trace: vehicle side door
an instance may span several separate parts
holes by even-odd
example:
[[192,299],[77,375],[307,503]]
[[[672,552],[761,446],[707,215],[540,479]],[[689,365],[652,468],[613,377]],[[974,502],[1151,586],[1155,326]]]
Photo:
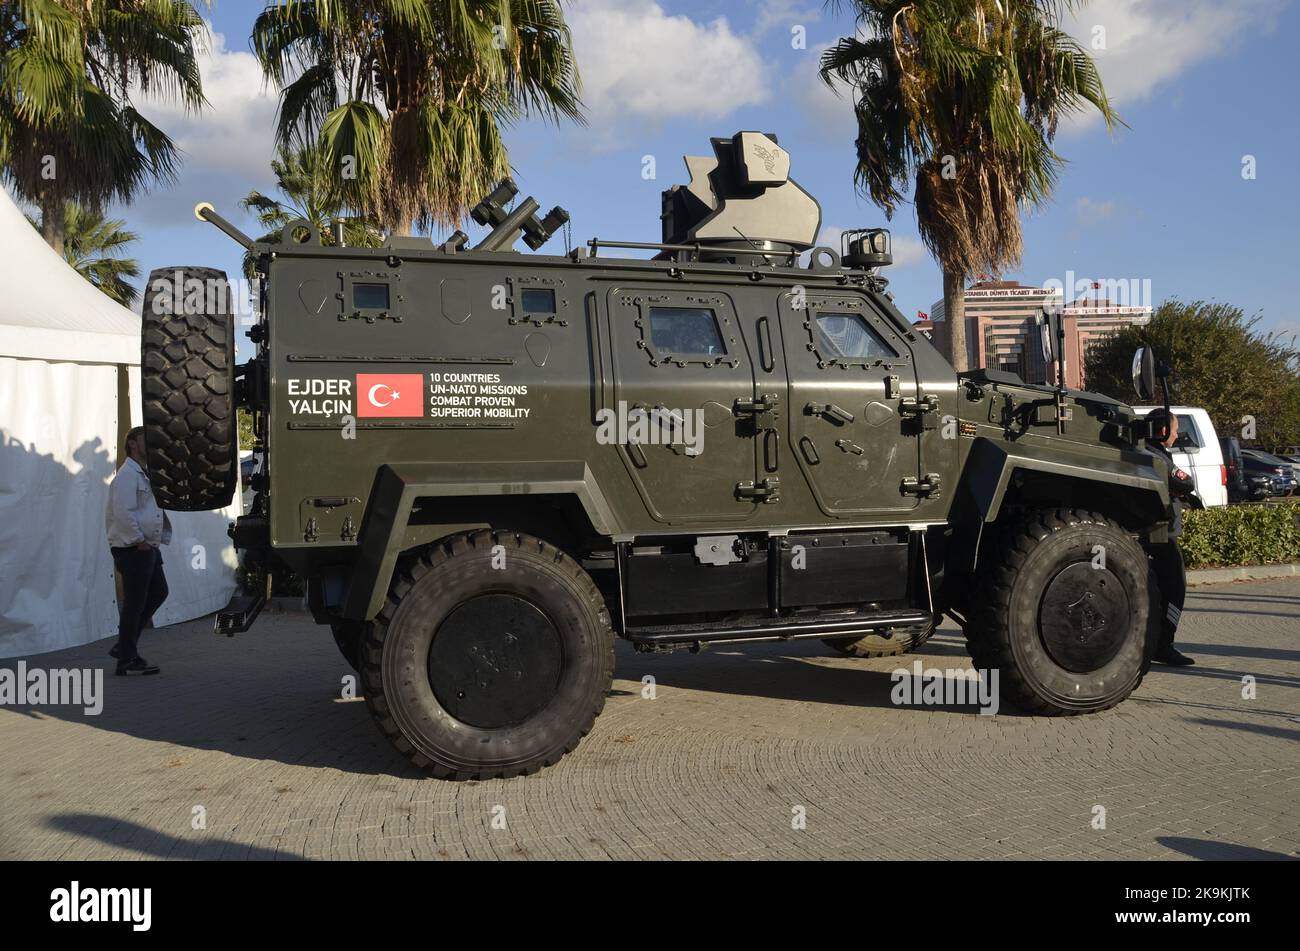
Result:
[[917,507],[919,496],[904,489],[920,477],[920,427],[918,419],[907,416],[907,402],[916,400],[918,388],[912,354],[905,341],[863,295],[845,291],[815,291],[797,287],[779,295],[778,305],[788,373],[788,424],[790,453],[804,476],[821,511],[828,516],[868,521],[902,516]]
[[751,517],[762,500],[761,479],[756,479],[756,438],[736,411],[754,402],[754,365],[730,295],[719,291],[626,286],[609,289],[607,309],[614,371],[613,404],[602,408],[604,420],[614,420],[614,431],[597,429],[598,440],[617,444],[605,451],[618,452],[652,517],[671,523],[742,520]]

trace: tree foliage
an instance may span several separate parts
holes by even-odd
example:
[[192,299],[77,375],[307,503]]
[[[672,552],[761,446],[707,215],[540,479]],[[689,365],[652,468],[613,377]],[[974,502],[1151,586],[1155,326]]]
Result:
[[44,238],[62,252],[64,203],[71,200],[88,207],[103,207],[113,200],[127,201],[154,182],[173,180],[179,158],[173,140],[136,110],[136,98],[165,97],[197,110],[205,104],[197,56],[207,31],[195,6],[183,0],[11,0],[0,5],[0,175],[25,200],[41,207]]
[[[336,176],[329,175],[323,151],[318,147],[293,150],[283,148],[271,164],[280,199],[253,190],[240,203],[242,207],[254,213],[265,232],[258,239],[263,242],[277,242],[285,225],[294,220],[308,220],[318,231],[325,246],[332,246],[336,243],[331,225],[335,222],[342,222],[344,240],[349,247],[378,247],[383,237],[378,222],[373,215],[349,215],[344,212],[345,202]],[[255,256],[250,252],[245,254],[244,271],[247,278],[255,277]]]
[[237,412],[238,436],[239,447],[240,451],[253,449],[256,443],[256,439],[251,411],[241,406]]
[[279,0],[268,5],[255,23],[251,42],[267,78],[282,89],[276,134],[282,146],[319,146],[339,179],[348,207],[360,213],[375,213],[385,227],[405,233],[413,220],[423,227],[458,224],[467,210],[510,172],[502,128],[526,115],[580,120],[580,85],[569,32],[558,0],[457,0],[446,4],[423,0]]
[[1300,354],[1294,337],[1258,331],[1259,317],[1246,318],[1241,309],[1226,303],[1199,301],[1187,303],[1174,299],[1159,304],[1148,325],[1127,327],[1088,349],[1085,365],[1087,388],[1131,403],[1134,399],[1131,377],[1132,356],[1138,346],[1150,345],[1170,367],[1173,402],[1206,408],[1219,435],[1242,435],[1248,417],[1254,422],[1255,439],[1243,439],[1243,444],[1272,447],[1300,445]]
[[854,90],[857,123],[855,184],[890,217],[912,188],[920,236],[945,272],[944,296],[954,363],[963,370],[966,362],[962,287],[971,274],[999,272],[1018,263],[1022,255],[1021,209],[1047,201],[1064,161],[1052,146],[1061,117],[1095,109],[1111,129],[1117,122],[1093,58],[1058,25],[1071,0],[852,0],[859,29],[827,49],[821,60],[821,78],[833,88],[842,81]]
[[[125,255],[126,247],[138,240],[138,235],[126,229],[125,220],[106,218],[102,212],[67,201],[63,210],[64,232],[63,257],[82,277],[119,304],[130,307],[139,293],[130,281],[140,275],[139,262]],[[42,222],[28,218],[35,228],[42,231]]]

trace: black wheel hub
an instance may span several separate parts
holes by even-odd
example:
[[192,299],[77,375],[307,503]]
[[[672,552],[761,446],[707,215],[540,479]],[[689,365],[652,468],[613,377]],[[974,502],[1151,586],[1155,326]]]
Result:
[[550,619],[532,603],[507,593],[477,596],[459,605],[447,616],[434,635],[428,658],[428,678],[439,704],[456,719],[471,726],[488,729],[512,726],[528,719],[542,709],[557,692],[562,664],[562,650],[559,635]]
[[1039,625],[1042,642],[1053,660],[1064,669],[1078,673],[1096,671],[1110,662],[1123,646],[1132,617],[1128,594],[1119,579],[1107,569],[1095,567],[1091,562],[1080,562],[1064,568],[1047,585],[1040,604]]

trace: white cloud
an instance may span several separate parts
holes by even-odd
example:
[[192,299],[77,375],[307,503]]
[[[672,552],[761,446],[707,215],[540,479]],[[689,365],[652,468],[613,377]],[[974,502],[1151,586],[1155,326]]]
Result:
[[919,238],[914,238],[906,236],[893,236],[892,247],[894,263],[892,267],[897,268],[906,267],[928,259],[928,250]]
[[817,3],[810,3],[805,0],[761,0],[753,29],[754,36],[762,37],[777,29],[793,39],[793,27],[800,26],[807,28],[809,24],[820,22],[822,13]]
[[211,105],[199,112],[188,112],[177,102],[144,100],[139,109],[156,125],[170,135],[181,151],[178,186],[156,192],[147,200],[134,203],[131,216],[150,223],[165,224],[183,220],[197,200],[211,200],[228,216],[238,211],[231,204],[254,187],[269,187],[278,92],[265,87],[260,66],[251,52],[227,50],[225,35],[213,33],[209,48],[199,55],[204,94]]
[[[583,79],[590,127],[581,131],[584,146],[614,143],[629,122],[682,119],[714,120],[769,99],[768,71],[752,40],[735,32],[725,17],[702,23],[683,15],[669,15],[659,4],[624,0],[586,0],[566,10]],[[154,226],[184,222],[196,200],[211,200],[227,216],[238,216],[234,203],[253,188],[270,189],[278,91],[264,84],[261,68],[252,52],[229,48],[226,36],[213,32],[210,47],[199,56],[204,91],[211,105],[199,113],[188,113],[177,103],[147,100],[140,107],[147,117],[171,136],[182,152],[177,186],[159,189],[132,207],[132,218]],[[787,7],[777,0],[772,16],[782,16]]]
[[1074,211],[1079,222],[1086,227],[1098,224],[1113,218],[1117,210],[1116,202],[1112,200],[1096,200],[1084,195],[1075,202]]
[[833,88],[827,86],[820,76],[819,66],[822,54],[830,45],[823,44],[806,51],[804,61],[793,69],[787,83],[788,87],[793,88],[799,105],[798,112],[811,137],[825,143],[852,147],[857,135],[857,122],[855,110],[855,90],[851,86],[837,82]]
[[682,15],[668,15],[659,4],[628,0],[588,0],[571,8],[566,15],[574,35],[575,52],[583,80],[583,95],[592,127],[598,131],[625,120],[688,118],[717,120],[742,107],[763,103],[768,97],[765,66],[752,41],[733,32],[725,17],[703,24]]
[[[1192,66],[1230,50],[1249,30],[1269,29],[1285,0],[1094,0],[1067,17],[1064,26],[1096,59],[1108,94],[1119,107],[1149,97]],[[1086,114],[1077,121],[1093,122],[1096,116]]]

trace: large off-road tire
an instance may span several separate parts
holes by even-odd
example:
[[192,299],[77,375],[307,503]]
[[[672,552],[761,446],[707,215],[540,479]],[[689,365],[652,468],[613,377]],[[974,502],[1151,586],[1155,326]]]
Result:
[[1158,608],[1158,593],[1144,549],[1120,525],[1103,515],[1083,510],[1032,510],[1004,529],[1001,539],[980,556],[978,599],[971,606],[966,631],[968,646],[977,669],[999,669],[1000,694],[1026,712],[1042,715],[1070,715],[1106,709],[1119,703],[1137,688],[1150,666],[1158,625],[1152,621]]
[[875,633],[858,638],[825,638],[823,642],[843,655],[858,658],[875,658],[903,654],[919,648],[932,636],[936,628],[935,621],[923,624],[891,628],[879,633]]
[[141,374],[143,419],[150,480],[159,506],[175,511],[204,511],[224,508],[231,502],[238,479],[235,393],[234,306],[225,272],[196,266],[155,269],[149,276],[143,297]]
[[443,779],[481,779],[517,776],[555,763],[586,735],[604,706],[614,669],[613,634],[605,601],[590,577],[575,560],[544,541],[519,533],[480,531],[453,537],[400,564],[385,605],[362,639],[361,672],[365,699],[381,730],[411,762]]

